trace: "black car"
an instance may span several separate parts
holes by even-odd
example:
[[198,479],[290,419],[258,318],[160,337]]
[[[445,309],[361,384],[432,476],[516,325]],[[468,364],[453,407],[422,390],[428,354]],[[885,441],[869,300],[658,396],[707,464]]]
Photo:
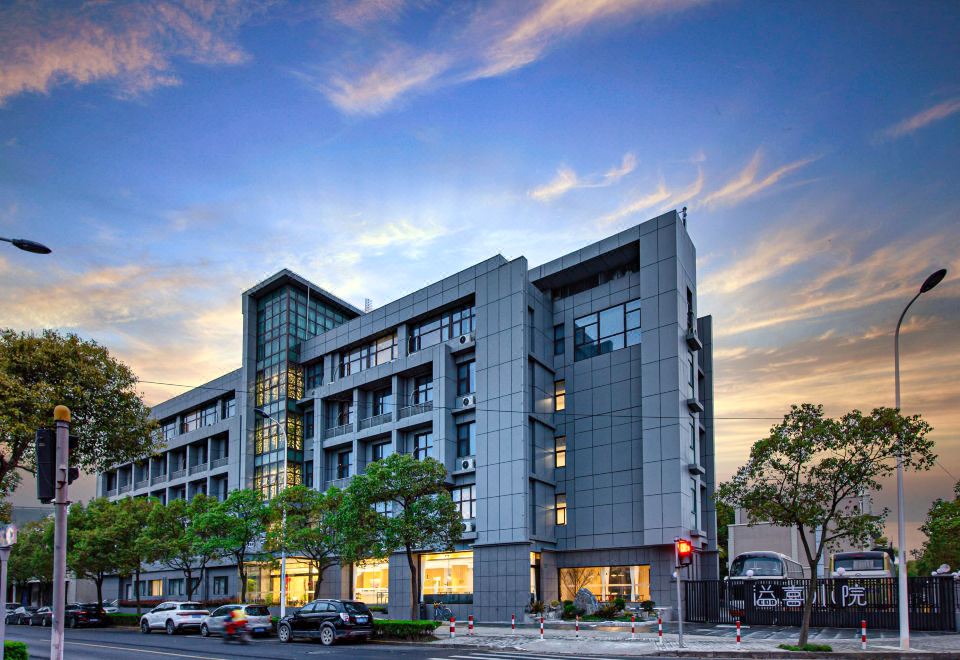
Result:
[[25,625],[34,612],[40,609],[36,606],[19,606],[14,611],[7,613],[5,620],[7,624]]
[[329,600],[316,600],[302,607],[299,611],[280,620],[277,629],[278,639],[282,642],[290,642],[297,638],[319,639],[321,643],[328,646],[342,638],[367,640],[373,635],[373,616],[365,603],[357,601]]
[[76,628],[82,626],[97,626],[106,625],[107,620],[105,611],[99,607],[97,603],[74,603],[66,606],[64,614],[64,618],[65,626],[69,628]]
[[50,627],[52,624],[52,617],[53,615],[52,608],[44,606],[38,609],[27,618],[27,626],[35,626]]

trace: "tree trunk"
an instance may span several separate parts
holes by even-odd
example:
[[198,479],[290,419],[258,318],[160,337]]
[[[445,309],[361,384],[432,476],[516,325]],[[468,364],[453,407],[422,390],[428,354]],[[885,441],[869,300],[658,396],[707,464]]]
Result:
[[238,567],[238,574],[240,582],[240,602],[245,604],[247,593],[247,585],[245,565],[244,563],[245,553],[241,552],[235,556]]
[[139,566],[134,572],[134,592],[136,603],[136,607],[138,619],[141,614],[141,605],[140,582],[140,570]]
[[185,568],[183,571],[186,582],[186,592],[188,600],[193,600],[193,590],[192,571],[192,567]]
[[408,564],[410,570],[411,580],[410,611],[412,620],[416,620],[420,618],[418,609],[419,599],[419,574],[416,569],[412,550],[408,544],[405,548]]
[[103,606],[102,586],[105,575],[100,572],[94,580],[96,585],[97,591],[97,600],[98,610],[102,610]]
[[315,583],[314,592],[314,596],[313,596],[315,600],[320,598],[322,580],[323,576],[324,567],[322,563],[317,562],[314,567],[317,571],[317,578]]
[[810,565],[810,580],[804,602],[802,617],[802,622],[798,644],[802,649],[808,643],[808,639],[813,602],[817,592],[818,582],[816,564]]

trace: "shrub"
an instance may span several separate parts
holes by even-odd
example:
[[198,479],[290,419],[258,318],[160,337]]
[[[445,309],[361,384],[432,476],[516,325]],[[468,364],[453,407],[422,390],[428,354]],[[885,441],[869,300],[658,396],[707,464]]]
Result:
[[[155,606],[163,602],[163,598],[151,597],[141,597],[140,604],[141,608],[147,609],[151,609]],[[122,599],[118,600],[118,607],[133,608],[137,606],[136,600],[128,599]]]
[[4,646],[4,660],[29,660],[28,648],[26,643],[17,641],[5,641]]
[[655,602],[652,600],[645,600],[640,603],[641,609],[646,612],[650,614],[654,614]]
[[613,603],[606,603],[598,608],[595,615],[603,619],[610,619],[614,618],[617,614],[618,610],[617,606]]
[[824,652],[832,652],[832,647],[828,645],[807,643],[802,647],[790,644],[781,644],[777,647],[789,651]]
[[625,609],[626,603],[625,599],[621,597],[618,597],[613,601],[616,608],[621,611]]
[[387,606],[383,605],[369,605],[368,607],[371,612],[376,613],[381,613],[386,614],[388,611]]
[[107,613],[107,622],[109,625],[124,626],[130,626],[134,627],[138,626],[141,616],[134,613]]
[[564,605],[562,616],[563,619],[572,619],[577,616],[581,616],[584,614],[585,610],[576,606],[571,602]]
[[566,608],[567,605],[573,605],[573,601],[571,600],[565,600],[564,599],[563,604]]
[[538,601],[531,602],[530,607],[530,612],[533,614],[542,614],[545,609],[543,601]]
[[550,608],[553,609],[557,609],[561,604],[559,600],[551,600],[549,604]]
[[382,619],[373,621],[374,629],[374,637],[380,639],[405,640],[421,640],[432,637],[434,630],[442,623],[437,621],[421,620],[388,620]]

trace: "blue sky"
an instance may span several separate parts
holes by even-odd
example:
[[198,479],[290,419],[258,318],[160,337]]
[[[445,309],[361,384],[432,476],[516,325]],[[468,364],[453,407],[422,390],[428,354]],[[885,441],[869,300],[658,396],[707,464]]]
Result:
[[[289,267],[362,307],[365,296],[381,304],[498,252],[537,264],[671,208],[689,206],[690,232],[698,248],[701,312],[715,315],[718,417],[719,477],[729,475],[771,423],[734,417],[780,417],[794,401],[823,402],[831,414],[892,404],[892,324],[928,271],[949,267],[949,279],[915,306],[904,335],[904,408],[925,415],[934,426],[943,468],[911,483],[909,519],[919,522],[932,498],[951,494],[951,474],[960,476],[959,386],[960,216],[960,68],[960,8],[954,3],[805,3],[600,0],[456,3],[416,0],[310,3],[173,0],[150,3],[5,3],[0,6],[0,235],[24,235],[51,244],[57,258],[44,260],[11,250],[0,251],[0,325],[22,328],[58,327],[102,340],[148,380],[197,384],[239,364],[239,292],[281,267]],[[158,401],[177,390],[145,385],[148,400]]]

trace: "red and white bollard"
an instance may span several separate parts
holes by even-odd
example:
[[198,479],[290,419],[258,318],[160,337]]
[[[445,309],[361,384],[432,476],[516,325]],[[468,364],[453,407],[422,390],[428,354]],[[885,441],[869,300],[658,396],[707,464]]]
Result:
[[739,617],[736,620],[736,642],[737,650],[740,650],[741,646],[741,623]]
[[474,634],[474,619],[473,615],[469,615],[468,620],[468,636],[473,636]]
[[579,634],[580,630],[579,625],[579,615],[576,616],[575,627],[575,637],[579,639]]
[[540,618],[540,641],[544,640],[544,618],[542,615]]
[[451,616],[450,619],[450,625],[449,630],[451,639],[455,638],[456,630],[455,617]]
[[635,615],[631,614],[631,640],[635,640],[636,639],[635,634]]
[[662,615],[658,614],[658,644],[661,645],[663,644],[663,634],[662,619]]
[[865,651],[867,648],[866,625],[867,625],[866,620],[861,620],[861,649]]
[[511,614],[511,634],[515,634],[515,630],[516,622],[515,614]]

